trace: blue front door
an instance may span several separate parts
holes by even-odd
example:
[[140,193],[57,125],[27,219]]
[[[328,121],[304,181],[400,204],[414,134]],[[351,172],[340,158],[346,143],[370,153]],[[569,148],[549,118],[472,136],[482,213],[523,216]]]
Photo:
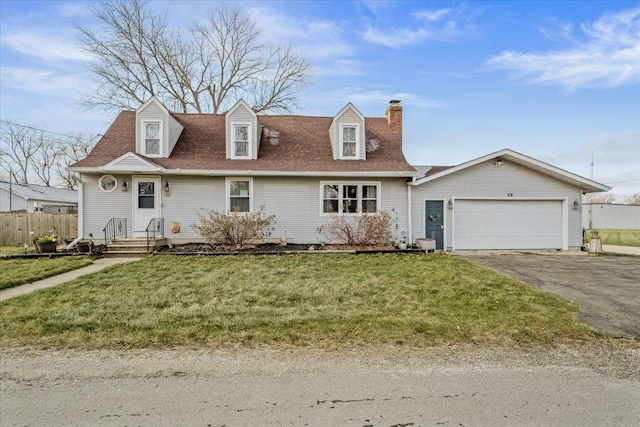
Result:
[[442,250],[443,248],[444,224],[443,201],[426,201],[425,204],[425,238],[435,238],[436,242],[436,250]]

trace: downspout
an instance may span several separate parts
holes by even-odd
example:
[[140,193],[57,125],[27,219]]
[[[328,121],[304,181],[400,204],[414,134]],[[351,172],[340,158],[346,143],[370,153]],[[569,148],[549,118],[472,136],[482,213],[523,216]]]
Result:
[[408,214],[407,223],[407,229],[410,242],[412,245],[414,241],[412,233],[412,210],[411,212],[412,206],[411,200],[412,198],[412,183],[408,181],[407,186],[408,189],[407,194],[407,210]]
[[84,184],[82,180],[82,175],[80,175],[80,179],[78,183],[78,238],[81,239],[83,238],[84,226],[84,187],[83,189]]

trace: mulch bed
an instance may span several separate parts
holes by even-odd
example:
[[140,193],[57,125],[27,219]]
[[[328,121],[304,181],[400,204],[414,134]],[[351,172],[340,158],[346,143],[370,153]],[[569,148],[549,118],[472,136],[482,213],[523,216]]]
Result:
[[305,252],[306,253],[314,253],[332,251],[343,251],[353,253],[419,253],[425,252],[421,250],[399,250],[391,246],[383,247],[363,247],[359,248],[342,245],[298,244],[292,244],[282,245],[275,243],[269,243],[254,245],[244,248],[239,248],[225,245],[202,243],[189,243],[185,244],[178,244],[166,245],[158,248],[153,255],[218,255],[241,254],[284,254]]

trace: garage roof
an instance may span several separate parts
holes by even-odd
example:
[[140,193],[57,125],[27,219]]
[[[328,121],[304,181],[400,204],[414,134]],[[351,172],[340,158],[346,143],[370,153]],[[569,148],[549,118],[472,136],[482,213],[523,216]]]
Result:
[[608,191],[611,187],[570,172],[509,149],[504,149],[478,158],[440,171],[434,174],[429,174],[422,178],[415,180],[411,185],[420,185],[443,177],[484,162],[492,160],[496,161],[500,160],[513,162],[559,180],[579,187],[586,193]]

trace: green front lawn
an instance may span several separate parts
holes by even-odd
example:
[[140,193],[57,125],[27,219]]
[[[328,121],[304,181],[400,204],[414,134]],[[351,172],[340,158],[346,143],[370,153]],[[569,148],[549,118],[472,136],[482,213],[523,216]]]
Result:
[[[603,244],[611,245],[628,246],[640,247],[640,229],[598,229],[599,235]],[[589,243],[591,239],[591,230],[587,230],[585,234],[585,243]]]
[[91,264],[93,260],[87,257],[77,257],[54,258],[20,259],[4,259],[0,260],[0,289],[8,288],[36,281],[82,267]]
[[542,292],[459,258],[442,255],[287,255],[283,256],[150,257],[135,263],[118,265],[60,286],[0,303],[0,346],[72,347],[87,348],[121,347],[126,348],[193,346],[201,347],[260,346],[309,346],[327,348],[391,345],[424,346],[463,343],[502,345],[517,343],[550,343],[557,339],[572,338],[587,339],[602,336],[576,319],[577,305]]
[[[0,246],[0,256],[10,255],[15,254],[20,254],[25,253],[25,250],[23,245],[11,245],[9,246]],[[35,250],[33,246],[29,246],[27,249],[27,252],[34,252]]]

